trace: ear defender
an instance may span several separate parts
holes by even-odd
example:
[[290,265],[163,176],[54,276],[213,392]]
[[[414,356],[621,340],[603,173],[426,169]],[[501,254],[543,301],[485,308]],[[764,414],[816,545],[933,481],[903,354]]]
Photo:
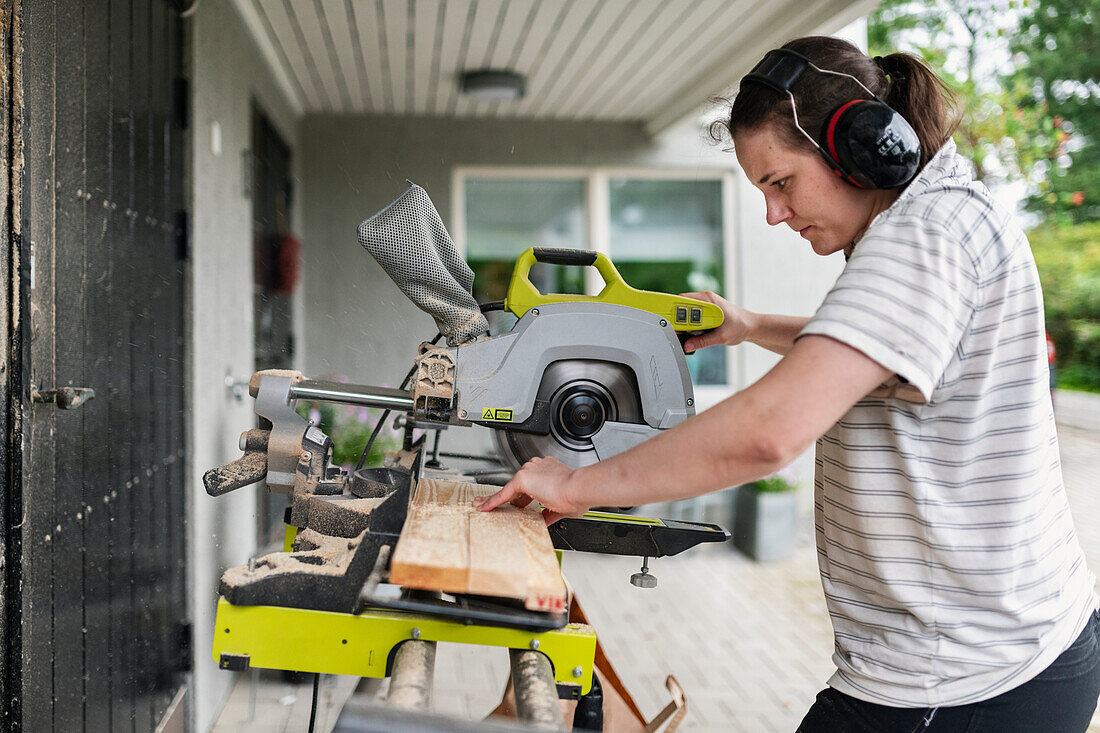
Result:
[[914,130],[902,116],[880,100],[851,100],[841,105],[829,115],[823,127],[819,148],[837,173],[851,184],[868,189],[891,189],[903,187],[916,175],[920,159],[920,143]]
[[[919,140],[911,125],[899,114],[879,99],[855,77],[849,74],[819,68],[803,55],[787,49],[776,49],[769,52],[740,83],[760,83],[790,97],[795,126],[810,140],[833,170],[849,184],[864,189],[894,189],[906,185],[917,173],[921,152]],[[816,140],[808,134],[799,122],[794,97],[790,89],[808,67],[825,74],[847,77],[856,83],[869,95],[871,99],[854,99],[841,104],[828,116]]]

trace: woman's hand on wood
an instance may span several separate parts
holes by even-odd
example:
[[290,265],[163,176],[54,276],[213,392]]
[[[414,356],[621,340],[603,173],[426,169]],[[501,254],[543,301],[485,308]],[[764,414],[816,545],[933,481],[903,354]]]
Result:
[[501,490],[492,496],[474,499],[474,505],[481,511],[489,511],[509,501],[519,507],[525,507],[533,500],[537,500],[545,509],[542,516],[548,525],[562,518],[581,516],[589,507],[571,496],[571,482],[574,471],[554,457],[541,458],[537,457],[527,462]]

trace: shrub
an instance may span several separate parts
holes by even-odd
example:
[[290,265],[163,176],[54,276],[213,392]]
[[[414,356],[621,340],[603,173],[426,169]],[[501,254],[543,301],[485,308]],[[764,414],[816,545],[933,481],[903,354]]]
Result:
[[1060,386],[1100,391],[1100,221],[1078,225],[1043,225],[1031,231],[1029,237],[1043,287],[1047,330],[1054,341],[1058,352],[1058,377]]
[[[333,464],[340,466],[354,466],[358,461],[363,449],[381,414],[381,410],[322,402],[310,402],[300,401],[295,409],[303,418],[310,420],[333,440]],[[368,455],[364,466],[380,466],[386,452],[396,450],[401,442],[388,426],[383,426]]]
[[797,488],[794,484],[778,474],[772,475],[758,480],[750,484],[756,491],[763,493],[779,493],[793,491]]

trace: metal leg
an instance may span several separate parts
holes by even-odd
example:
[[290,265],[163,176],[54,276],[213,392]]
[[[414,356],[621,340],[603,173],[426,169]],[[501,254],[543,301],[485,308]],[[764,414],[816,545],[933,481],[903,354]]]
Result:
[[259,682],[259,670],[252,667],[249,691],[249,713],[246,722],[250,723],[254,721],[255,717],[257,690]]
[[574,730],[599,731],[604,731],[602,686],[597,674],[593,672],[591,689],[589,693],[580,697],[573,719],[573,726]]
[[552,668],[549,659],[541,652],[528,650],[510,649],[511,670],[518,718],[532,724],[537,728],[545,730],[566,731],[559,704],[559,699]]
[[440,468],[442,465],[439,460],[439,443],[441,430],[434,430],[434,438],[433,447],[430,459],[425,464],[426,467],[431,468]]
[[395,654],[387,700],[388,704],[399,709],[424,711],[428,709],[431,702],[436,646],[436,642],[411,640],[402,643]]

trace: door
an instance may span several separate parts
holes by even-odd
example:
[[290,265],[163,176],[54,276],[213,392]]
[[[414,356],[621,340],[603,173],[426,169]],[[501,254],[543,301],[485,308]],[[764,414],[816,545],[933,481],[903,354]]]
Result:
[[[184,100],[180,85],[182,41],[178,10],[166,0],[16,0],[7,4],[5,33],[22,39],[22,47],[6,56],[5,70],[13,88],[4,107],[13,124],[5,161],[12,175],[5,202],[11,212],[6,253],[18,266],[18,278],[5,277],[10,317],[5,336],[10,344],[11,490],[5,511],[6,593],[5,715],[11,729],[29,731],[153,731],[181,687],[189,658],[185,595],[184,269],[187,251],[182,187]],[[95,396],[67,410],[69,401],[91,395]]]
[[[291,151],[266,114],[254,103],[252,113],[251,181],[254,282],[254,322],[255,370],[292,368],[295,344],[293,340],[291,298],[298,275],[298,242],[291,234],[289,225],[292,200]],[[284,511],[288,503],[286,495],[262,491],[258,493],[257,528],[261,546],[273,541],[280,542],[284,531]]]

